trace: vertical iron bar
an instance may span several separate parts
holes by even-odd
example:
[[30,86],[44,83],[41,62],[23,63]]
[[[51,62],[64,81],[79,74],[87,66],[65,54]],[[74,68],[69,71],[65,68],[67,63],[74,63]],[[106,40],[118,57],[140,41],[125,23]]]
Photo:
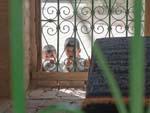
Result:
[[111,23],[111,17],[112,11],[111,4],[111,0],[109,0],[109,27],[108,25],[109,38],[111,37],[111,28],[112,30]]
[[57,20],[58,18],[57,22],[58,26],[57,24],[57,71],[58,73],[59,65],[59,40],[60,36],[59,38],[59,32],[60,28],[59,21],[60,9],[59,10],[60,6],[60,2],[61,1],[57,0],[57,17],[58,15]]
[[128,4],[129,6],[128,1],[129,0],[126,0],[126,27],[125,25],[126,33],[126,37],[128,37],[128,31],[129,27],[128,22],[129,11],[128,7],[129,9]]
[[10,15],[10,39],[11,57],[11,71],[12,89],[12,94],[13,112],[16,113],[26,113],[25,106],[25,96],[24,79],[24,54],[23,37],[23,0],[10,0],[10,9],[9,7]]
[[77,1],[75,0],[74,7],[74,43],[75,41],[74,48],[74,57],[73,64],[74,70],[75,72],[77,67],[75,66],[77,66],[76,63],[76,36],[77,28],[76,23],[77,19],[76,21],[77,13],[77,5],[76,7]]
[[91,28],[92,32],[91,43],[91,56],[92,54],[93,45],[94,39],[93,41],[94,35],[94,30],[93,32],[94,28],[94,13],[95,15],[94,8],[94,0],[92,0],[92,8],[91,12],[92,18],[92,24]]

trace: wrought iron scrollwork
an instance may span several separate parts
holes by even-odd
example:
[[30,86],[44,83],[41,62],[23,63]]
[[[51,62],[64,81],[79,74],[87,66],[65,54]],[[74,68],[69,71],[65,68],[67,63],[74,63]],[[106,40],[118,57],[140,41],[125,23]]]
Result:
[[[47,43],[51,42],[53,45],[55,42],[59,56],[63,56],[61,55],[65,52],[61,50],[61,54],[59,48],[63,48],[58,45],[62,44],[67,37],[73,37],[79,39],[81,46],[83,50],[86,54],[86,56],[91,56],[89,55],[91,51],[88,51],[89,47],[92,49],[92,44],[93,42],[91,42],[91,46],[88,46],[84,43],[82,43],[86,40],[84,40],[87,36],[93,41],[97,38],[114,37],[124,37],[133,36],[134,32],[133,26],[134,24],[133,4],[132,1],[128,0],[75,0],[64,0],[65,2],[58,0],[51,2],[51,0],[41,0],[41,21],[42,33],[43,33],[42,37],[46,42]],[[144,23],[143,25],[144,15],[144,8],[143,10],[143,14],[142,12],[143,20],[141,20],[142,25],[142,29],[144,29]]]
[[62,21],[60,24],[61,28],[60,26],[60,32],[64,34],[72,33],[73,32],[73,28],[74,24],[70,21]]
[[90,22],[86,20],[84,20],[80,21],[77,25],[78,31],[81,30],[81,33],[86,34],[90,33],[91,32],[90,25],[91,27],[91,23]]
[[68,20],[72,18],[73,17],[73,13],[70,8],[66,6],[61,6],[63,7],[60,7],[59,11],[60,9],[60,15],[61,19],[66,20]]
[[77,16],[80,18],[82,15],[82,20],[89,20],[87,19],[91,18],[91,8],[89,7],[82,7],[84,8],[80,8],[78,11],[79,14]]
[[105,18],[109,17],[108,16],[108,8],[104,6],[97,6],[97,8],[96,6],[94,10],[95,14],[96,15],[94,15],[96,19],[99,19],[105,21]]
[[48,20],[46,19],[56,19],[57,15],[56,11],[57,13],[57,8],[53,6],[49,6],[47,8],[46,5],[44,5],[41,12],[42,12],[42,17],[43,15],[44,19]]
[[57,24],[54,22],[47,22],[41,26],[44,28],[42,30],[45,35],[49,36],[53,36],[57,33],[57,29],[55,28],[57,28]]

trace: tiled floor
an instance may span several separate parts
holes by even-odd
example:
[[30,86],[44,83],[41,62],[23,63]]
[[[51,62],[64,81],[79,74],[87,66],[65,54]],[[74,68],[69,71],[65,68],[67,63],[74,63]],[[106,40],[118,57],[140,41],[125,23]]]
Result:
[[[27,113],[38,113],[38,111],[51,105],[54,105],[62,103],[64,104],[65,102],[67,105],[74,106],[80,108],[81,101],[85,98],[85,91],[78,89],[63,89],[59,90],[55,89],[51,90],[53,89],[48,89],[44,90],[38,89],[40,90],[35,90],[28,93],[27,100]],[[11,109],[11,107],[12,109],[11,104],[8,109],[6,109],[4,113],[12,113]]]

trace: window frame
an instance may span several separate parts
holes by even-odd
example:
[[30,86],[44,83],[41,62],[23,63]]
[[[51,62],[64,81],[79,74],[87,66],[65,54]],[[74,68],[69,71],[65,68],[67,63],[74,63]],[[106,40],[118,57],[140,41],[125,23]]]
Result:
[[[41,66],[41,29],[41,21],[40,19],[41,15],[41,11],[40,0],[31,0],[30,3],[31,14],[30,19],[31,20],[30,23],[31,32],[30,34],[31,38],[30,42],[31,48],[31,55],[30,53],[31,59],[30,58],[31,62],[30,69],[31,75],[31,88],[85,88],[86,86],[86,82],[88,77],[88,72],[71,72],[67,73],[59,72],[43,72]],[[44,83],[40,83],[41,79],[43,82]],[[54,84],[53,83],[54,81],[58,83]],[[63,82],[62,84],[60,83]],[[74,85],[73,83],[74,81]],[[48,81],[50,82],[47,82]]]

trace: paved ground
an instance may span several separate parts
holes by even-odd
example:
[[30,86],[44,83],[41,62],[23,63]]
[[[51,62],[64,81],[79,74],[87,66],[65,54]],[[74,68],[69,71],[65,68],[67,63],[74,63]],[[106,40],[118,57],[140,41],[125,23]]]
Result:
[[[50,89],[42,90],[38,89],[40,90],[35,90],[28,93],[27,100],[27,113],[38,113],[38,111],[42,109],[48,107],[46,106],[53,105],[63,103],[63,104],[66,103],[67,105],[74,106],[80,108],[81,101],[85,98],[85,91],[78,89],[74,90],[76,89],[63,89],[59,90],[55,89]],[[3,113],[12,113],[12,109],[11,111],[12,106],[7,104],[7,107],[4,111],[3,109]]]

